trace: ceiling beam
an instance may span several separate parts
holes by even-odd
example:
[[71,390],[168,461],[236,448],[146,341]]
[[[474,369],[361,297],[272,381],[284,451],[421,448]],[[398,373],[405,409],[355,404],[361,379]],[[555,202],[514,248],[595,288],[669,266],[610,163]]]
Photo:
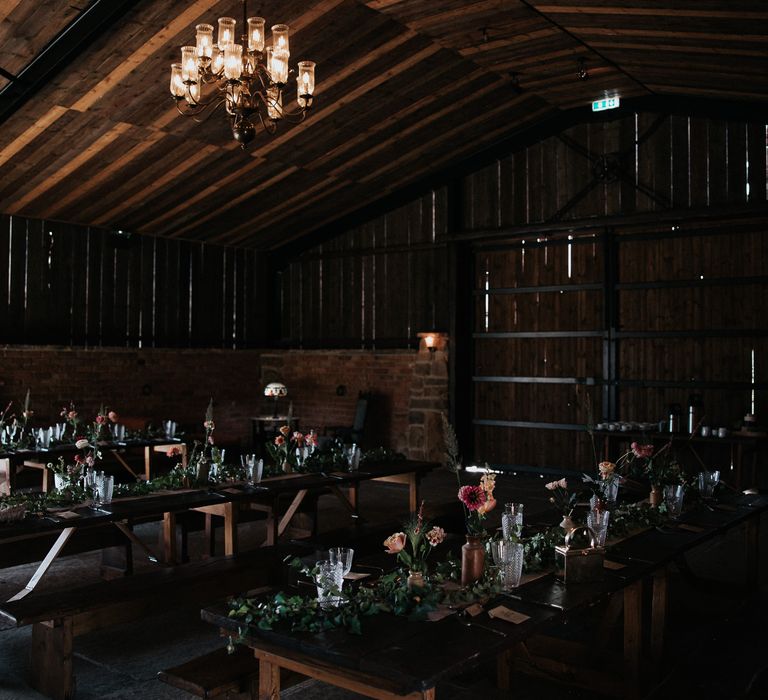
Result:
[[89,47],[94,37],[106,29],[132,9],[141,0],[96,0],[82,12],[49,43],[19,74],[0,91],[0,125],[21,108],[21,106],[67,65]]

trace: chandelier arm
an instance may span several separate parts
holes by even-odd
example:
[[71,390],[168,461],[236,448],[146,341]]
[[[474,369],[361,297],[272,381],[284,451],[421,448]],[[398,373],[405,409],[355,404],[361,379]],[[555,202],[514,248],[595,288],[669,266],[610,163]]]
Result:
[[213,114],[217,111],[218,107],[222,106],[225,102],[227,98],[221,98],[214,103],[213,101],[206,104],[207,112],[203,118],[198,118],[198,114],[202,114],[205,110],[201,110],[199,113],[190,115],[195,122],[199,124],[205,123],[210,117]]

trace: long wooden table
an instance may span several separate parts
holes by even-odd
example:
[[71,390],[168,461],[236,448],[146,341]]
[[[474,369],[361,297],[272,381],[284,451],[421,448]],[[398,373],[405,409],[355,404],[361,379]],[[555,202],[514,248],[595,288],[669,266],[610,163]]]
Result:
[[[186,466],[187,454],[186,444],[180,440],[163,438],[155,440],[131,440],[102,442],[98,444],[99,449],[107,453],[134,478],[150,480],[152,473],[152,458],[154,454],[167,454],[173,449],[178,449],[183,466]],[[78,451],[74,444],[64,444],[46,449],[29,450],[25,449],[8,452],[0,452],[0,495],[9,495],[15,487],[16,475],[26,469],[34,469],[40,472],[43,493],[49,491],[53,484],[53,475],[46,467],[47,463],[56,461],[59,456],[73,456]],[[139,450],[143,453],[144,467],[143,474],[138,472],[129,464],[124,455],[132,450]]]
[[[177,515],[187,511],[197,511],[210,515],[220,515],[224,520],[225,554],[232,555],[238,553],[237,534],[239,514],[243,509],[258,508],[267,511],[268,530],[267,545],[276,542],[305,496],[312,491],[330,490],[345,502],[352,512],[356,510],[341,489],[357,490],[364,481],[397,478],[405,479],[409,485],[409,504],[418,499],[418,484],[421,476],[436,466],[432,463],[403,461],[386,465],[371,466],[361,471],[333,474],[297,474],[271,478],[254,487],[238,484],[220,484],[213,488],[158,492],[145,496],[115,498],[111,504],[95,508],[85,505],[79,505],[65,512],[42,517],[29,517],[18,523],[0,524],[0,547],[31,541],[35,538],[57,536],[28,585],[16,595],[23,598],[33,590],[76,532],[101,528],[116,528],[153,562],[171,564],[178,562]],[[162,553],[155,553],[135,536],[130,526],[134,521],[162,518]],[[293,497],[285,513],[280,511],[280,500],[285,497]]]
[[[202,609],[202,618],[229,633],[242,632],[245,643],[252,648],[260,666],[259,699],[268,700],[279,696],[281,667],[369,696],[389,700],[396,698],[435,698],[437,684],[464,670],[495,658],[500,686],[509,688],[511,672],[520,659],[546,673],[565,666],[560,661],[547,665],[547,654],[555,644],[566,648],[569,644],[541,636],[570,618],[595,606],[605,604],[606,615],[623,615],[623,662],[618,662],[625,679],[600,678],[596,690],[627,698],[638,692],[644,660],[644,638],[649,637],[651,663],[661,661],[668,600],[667,574],[669,565],[699,545],[736,527],[744,526],[747,546],[747,584],[756,583],[760,516],[768,510],[768,496],[742,496],[720,505],[695,508],[669,527],[649,529],[612,547],[602,582],[591,584],[565,585],[549,574],[523,585],[511,596],[503,595],[485,606],[485,611],[500,603],[527,617],[520,625],[489,618],[486,612],[473,618],[467,627],[453,615],[436,622],[413,622],[387,614],[364,619],[362,637],[338,630],[316,634],[293,634],[281,630],[265,631],[228,616],[228,607],[221,605]],[[569,668],[569,679],[591,686],[595,675]],[[652,587],[649,610],[644,603],[643,586],[648,582]],[[644,628],[650,619],[650,632]]]

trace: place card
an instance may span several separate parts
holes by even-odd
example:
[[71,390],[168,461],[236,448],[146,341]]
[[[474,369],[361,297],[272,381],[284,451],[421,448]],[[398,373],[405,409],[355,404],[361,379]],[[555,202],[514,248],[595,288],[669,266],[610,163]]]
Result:
[[63,511],[55,513],[55,517],[63,519],[69,519],[76,518],[80,517],[80,514],[70,511]]
[[520,624],[531,618],[526,615],[510,609],[502,605],[496,607],[489,610],[488,613],[489,617],[495,619],[500,619],[515,624]]
[[356,572],[351,572],[351,571],[344,575],[343,579],[353,581],[363,579],[370,576],[370,573]]
[[483,606],[479,603],[475,603],[467,607],[465,610],[466,613],[473,617],[480,615],[484,610]]
[[449,608],[445,607],[440,607],[433,611],[428,612],[427,616],[427,620],[433,622],[437,622],[455,613],[455,611]]
[[706,528],[699,526],[685,523],[677,524],[677,529],[687,531],[694,533],[700,533],[705,532]]
[[621,563],[605,559],[603,563],[604,568],[611,570],[618,570],[626,568],[626,564]]

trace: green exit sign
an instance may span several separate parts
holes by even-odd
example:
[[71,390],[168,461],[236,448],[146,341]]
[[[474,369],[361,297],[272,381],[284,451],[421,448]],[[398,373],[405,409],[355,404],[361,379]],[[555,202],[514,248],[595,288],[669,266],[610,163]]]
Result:
[[617,97],[612,97],[606,98],[592,102],[592,111],[595,112],[603,111],[618,108],[620,104],[620,99],[617,95]]

